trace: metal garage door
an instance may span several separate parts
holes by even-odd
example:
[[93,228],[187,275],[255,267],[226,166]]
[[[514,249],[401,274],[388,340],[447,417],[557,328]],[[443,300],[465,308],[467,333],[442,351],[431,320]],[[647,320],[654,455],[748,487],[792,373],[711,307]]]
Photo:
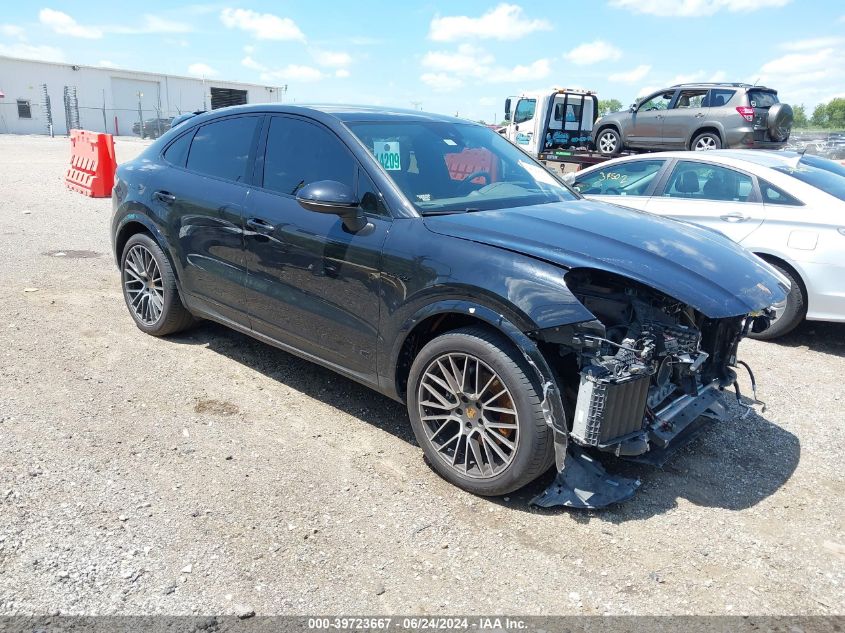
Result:
[[[160,107],[160,82],[112,77],[111,82],[114,111],[113,115],[118,120],[116,133],[123,135],[133,135],[132,126],[140,120],[138,111],[140,102],[144,120],[157,118]],[[109,127],[114,126],[114,121],[110,120]]]
[[210,87],[211,101],[211,110],[230,106],[247,104],[247,91],[244,90]]

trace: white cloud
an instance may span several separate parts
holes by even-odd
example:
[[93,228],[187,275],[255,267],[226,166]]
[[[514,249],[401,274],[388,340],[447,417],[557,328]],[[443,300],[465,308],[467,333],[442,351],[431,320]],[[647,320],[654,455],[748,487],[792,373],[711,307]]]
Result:
[[781,7],[786,5],[792,0],[611,0],[611,7],[627,9],[637,13],[653,15],[661,17],[695,17],[712,15],[723,10],[733,13],[750,12],[772,7]]
[[605,61],[612,61],[619,60],[622,56],[621,50],[611,44],[601,40],[597,40],[589,43],[582,44],[564,54],[564,58],[577,65],[587,65]]
[[25,33],[24,29],[18,25],[6,24],[0,24],[0,35],[7,37],[13,37],[21,39],[24,39]]
[[474,76],[481,76],[488,73],[494,61],[494,57],[482,49],[466,44],[461,44],[456,51],[429,51],[422,58],[421,65],[430,71],[442,73],[450,73],[455,75]]
[[666,86],[648,85],[640,88],[637,93],[636,97],[639,98],[656,92]]
[[316,49],[312,51],[312,55],[317,64],[328,67],[337,68],[342,68],[351,64],[352,60],[351,56],[347,52]]
[[60,62],[65,61],[65,56],[62,50],[54,47],[42,45],[36,45],[20,42],[9,44],[0,43],[0,55],[19,58],[46,61]]
[[241,63],[244,67],[259,71],[266,71],[266,66],[256,61],[250,56],[248,55],[241,60]]
[[758,79],[761,84],[777,89],[779,97],[782,101],[793,104],[804,103],[808,105],[824,101],[831,95],[845,91],[845,51],[840,47],[830,47],[786,54],[771,60],[763,65],[751,79]]
[[249,55],[254,53],[256,49],[257,48],[253,45],[245,45],[243,48],[244,52],[248,54]]
[[97,66],[105,68],[117,68],[116,64],[109,60],[100,60],[97,64]]
[[[150,14],[144,14],[142,26],[136,28],[130,27],[121,27],[125,33],[148,34],[170,34],[187,33],[193,31],[193,27],[191,25],[166,19]],[[114,32],[121,32],[119,29]]]
[[420,76],[420,80],[427,85],[433,90],[437,92],[448,92],[456,90],[463,86],[463,81],[456,77],[443,73],[425,73]]
[[218,74],[217,70],[204,63],[193,63],[188,68],[188,74],[198,77],[212,77]]
[[620,83],[635,83],[643,80],[651,70],[652,66],[644,64],[628,71],[611,74],[608,78],[608,81]]
[[220,12],[220,19],[227,28],[236,28],[251,33],[256,39],[269,40],[305,41],[305,36],[292,19],[267,13],[262,14],[251,10],[226,8]]
[[486,77],[487,82],[494,83],[521,82],[525,81],[546,78],[550,73],[550,63],[548,59],[539,59],[527,65],[518,65],[509,69],[502,68],[494,69],[491,74]]
[[790,51],[802,51],[835,46],[839,46],[843,42],[842,38],[834,37],[820,37],[781,43],[780,48]]
[[68,14],[48,8],[43,8],[39,13],[39,21],[45,26],[49,27],[56,33],[80,38],[95,39],[101,38],[103,34],[102,30],[96,27],[80,25]]
[[347,78],[350,76],[350,72],[346,69],[342,68],[340,68],[335,71],[335,77],[338,78]]
[[496,98],[492,97],[481,97],[478,101],[479,105],[488,107],[494,105],[496,105],[500,102]]
[[324,78],[324,74],[318,69],[309,66],[292,64],[277,70],[269,70],[264,72],[260,75],[261,81],[288,81],[311,82],[319,81]]
[[552,29],[550,23],[542,19],[529,19],[524,17],[522,6],[503,3],[477,18],[462,15],[456,16],[436,17],[431,20],[428,38],[435,41],[453,41],[474,38],[484,39],[515,40],[536,31]]

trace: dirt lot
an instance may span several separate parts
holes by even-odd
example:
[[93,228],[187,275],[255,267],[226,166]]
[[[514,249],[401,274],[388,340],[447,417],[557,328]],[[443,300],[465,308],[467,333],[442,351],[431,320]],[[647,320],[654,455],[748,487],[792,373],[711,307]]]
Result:
[[[809,324],[778,344],[744,341],[740,355],[756,370],[768,411],[718,425],[661,469],[626,467],[644,481],[634,500],[606,512],[538,511],[527,504],[550,477],[505,499],[478,499],[443,482],[425,463],[412,438],[403,407],[321,368],[209,323],[185,335],[160,341],[139,332],[125,310],[109,245],[110,200],[92,200],[64,189],[63,175],[69,152],[67,139],[1,135],[0,140],[0,500],[0,614],[49,613],[99,614],[284,613],[712,613],[841,614],[845,609],[844,457],[845,453],[845,325]],[[131,159],[144,145],[124,140],[117,147],[119,160]]]

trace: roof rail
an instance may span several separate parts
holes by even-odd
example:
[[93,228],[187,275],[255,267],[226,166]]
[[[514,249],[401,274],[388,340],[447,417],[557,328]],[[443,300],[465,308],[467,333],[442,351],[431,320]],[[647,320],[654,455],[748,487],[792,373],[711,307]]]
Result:
[[742,87],[765,87],[757,85],[740,82],[690,82],[686,83],[680,83],[669,87],[675,88],[687,86],[719,86]]

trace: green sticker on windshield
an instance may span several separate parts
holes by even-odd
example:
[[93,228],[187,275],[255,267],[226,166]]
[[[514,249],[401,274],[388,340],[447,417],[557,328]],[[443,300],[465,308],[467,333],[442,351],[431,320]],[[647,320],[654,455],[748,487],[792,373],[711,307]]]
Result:
[[390,171],[396,171],[401,170],[400,149],[399,142],[395,141],[374,141],[374,153],[377,159],[384,169]]

